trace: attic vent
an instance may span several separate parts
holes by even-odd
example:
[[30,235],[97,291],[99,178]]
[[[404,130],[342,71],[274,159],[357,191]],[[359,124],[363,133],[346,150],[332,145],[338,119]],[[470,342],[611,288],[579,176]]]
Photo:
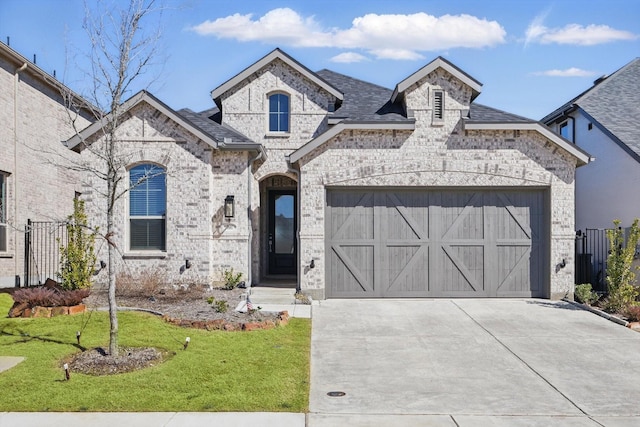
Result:
[[444,121],[444,91],[433,91],[433,121]]

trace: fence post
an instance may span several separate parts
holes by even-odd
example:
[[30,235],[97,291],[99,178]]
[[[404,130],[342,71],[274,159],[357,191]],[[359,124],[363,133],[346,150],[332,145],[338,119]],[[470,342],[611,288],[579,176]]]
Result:
[[30,284],[30,260],[29,253],[30,255],[31,237],[31,230],[32,222],[29,218],[25,227],[25,233],[24,266],[24,286],[29,288]]

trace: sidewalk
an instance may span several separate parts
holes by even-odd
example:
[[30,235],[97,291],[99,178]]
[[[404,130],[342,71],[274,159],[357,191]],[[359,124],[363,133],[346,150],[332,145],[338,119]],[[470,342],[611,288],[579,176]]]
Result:
[[141,427],[189,427],[214,426],[237,427],[251,426],[272,427],[305,427],[305,414],[297,413],[267,413],[263,412],[247,413],[189,413],[185,412],[143,413],[38,413],[33,413],[0,413],[0,426],[79,427],[111,427],[115,426],[122,427],[132,426]]

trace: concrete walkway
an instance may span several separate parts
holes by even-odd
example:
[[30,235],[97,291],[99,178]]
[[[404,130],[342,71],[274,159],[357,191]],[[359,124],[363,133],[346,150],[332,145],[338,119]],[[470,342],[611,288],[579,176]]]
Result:
[[[417,425],[458,427],[477,426],[603,426],[616,427],[640,425],[640,334],[620,326],[566,303],[543,300],[326,300],[313,309],[311,386],[309,426],[350,425]],[[343,397],[327,396],[332,391],[345,392]]]
[[[327,300],[313,305],[310,413],[0,413],[0,425],[79,426],[200,426],[204,425],[301,427],[356,426],[513,427],[596,427],[627,427],[640,426],[640,334],[566,303],[543,300],[515,300]],[[343,397],[328,396],[329,392],[343,392]]]

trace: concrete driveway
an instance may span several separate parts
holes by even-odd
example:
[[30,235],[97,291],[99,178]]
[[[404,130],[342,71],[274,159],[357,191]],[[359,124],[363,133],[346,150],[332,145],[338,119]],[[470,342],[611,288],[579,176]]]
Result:
[[[337,425],[412,425],[459,427],[476,426],[596,426],[623,427],[640,425],[640,334],[564,302],[516,299],[440,300],[325,300],[313,308],[310,411],[308,425],[314,427]],[[326,394],[333,391],[344,392],[344,397],[331,397]]]

